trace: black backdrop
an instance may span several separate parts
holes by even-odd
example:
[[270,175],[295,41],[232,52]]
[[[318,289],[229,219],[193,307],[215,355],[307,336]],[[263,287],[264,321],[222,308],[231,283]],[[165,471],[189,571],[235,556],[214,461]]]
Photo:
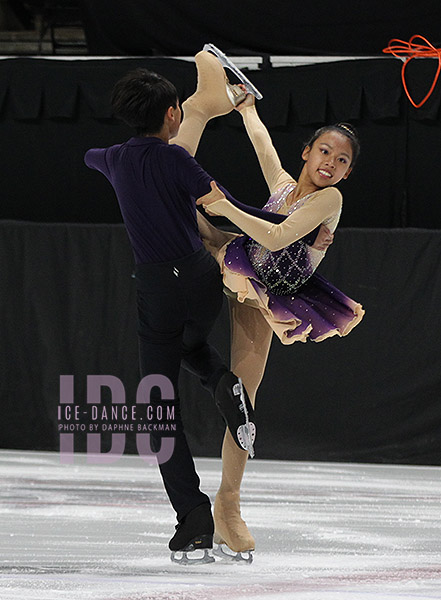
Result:
[[[339,120],[352,121],[359,129],[362,145],[362,155],[354,173],[341,187],[347,199],[341,225],[348,227],[441,227],[441,206],[433,195],[438,186],[438,169],[433,167],[441,136],[440,106],[441,85],[437,86],[430,100],[420,109],[414,109],[405,97],[400,80],[401,61],[386,58],[373,60],[360,60],[255,71],[251,76],[265,95],[259,103],[259,112],[269,128],[284,165],[294,176],[299,172],[301,145],[318,125]],[[9,176],[2,181],[2,202],[0,213],[1,218],[57,222],[122,222],[110,187],[101,175],[84,168],[83,154],[89,147],[109,145],[123,140],[131,135],[129,130],[112,119],[108,99],[110,89],[117,78],[138,64],[159,71],[174,81],[183,100],[195,89],[195,65],[179,59],[141,59],[69,61],[32,59],[12,59],[0,61],[0,120],[2,139],[0,158],[2,168]],[[267,190],[238,114],[234,113],[209,123],[198,153],[198,160],[242,201],[261,206]],[[434,74],[436,61],[428,59],[410,63],[408,80],[411,92],[419,99],[425,94]]]
[[232,0],[206,0],[202,3],[198,0],[170,0],[163,2],[144,0],[82,0],[89,47],[92,54],[163,55],[194,55],[208,40],[229,52],[283,55],[308,54],[379,54],[391,38],[409,39],[413,34],[425,35],[435,44],[441,42],[440,20],[441,8],[438,0],[426,0],[416,3],[405,3],[400,0],[389,0],[385,3],[378,0],[356,0],[350,3],[337,2],[331,3],[325,0],[277,0],[273,1],[245,0],[239,2]]
[[[258,106],[288,170],[296,173],[301,144],[315,127],[329,120],[351,119],[360,130],[363,148],[359,166],[343,187],[345,203],[341,229],[320,271],[367,308],[366,320],[347,338],[284,347],[275,340],[267,373],[258,398],[259,433],[258,456],[264,458],[332,459],[440,464],[441,360],[439,349],[441,285],[439,272],[441,209],[437,199],[440,89],[421,110],[412,109],[402,93],[398,60],[378,59],[267,70],[251,74],[266,96]],[[124,383],[132,400],[138,378],[131,254],[113,192],[102,176],[85,168],[82,158],[86,148],[118,142],[131,134],[111,118],[107,94],[114,81],[128,69],[141,64],[160,71],[175,81],[183,98],[191,93],[196,78],[193,63],[160,58],[77,61],[14,59],[0,61],[0,79],[2,191],[0,249],[1,370],[0,389],[2,408],[0,447],[56,449],[58,442],[56,411],[59,400],[58,379],[61,374],[75,374],[78,399],[84,401],[84,379],[87,374],[116,374]],[[260,206],[266,197],[265,185],[236,113],[210,124],[197,158],[240,199]],[[192,445],[198,455],[218,455],[223,427],[209,399],[186,373],[182,378]],[[426,88],[433,73],[433,61],[417,61],[409,71],[411,89],[416,95]],[[228,318],[226,309],[214,333],[215,343],[228,355]],[[81,435],[76,441],[78,449],[85,449]]]
[[[441,361],[439,349],[441,290],[441,235],[439,231],[413,230],[341,229],[320,271],[366,307],[365,319],[346,339],[333,338],[322,343],[297,343],[287,348],[274,339],[267,371],[257,399],[258,438],[256,449],[258,458],[331,460],[441,464]],[[138,383],[135,302],[131,254],[123,225],[38,224],[5,221],[0,224],[0,253],[2,268],[1,309],[1,406],[0,447],[58,449],[57,408],[60,400],[59,375],[74,375],[75,402],[84,409],[86,375],[116,375],[124,384],[128,403],[133,404]],[[223,426],[210,397],[188,373],[182,373],[183,407],[192,447],[196,455],[219,456]],[[227,359],[228,355],[228,314],[226,307],[211,338]],[[86,434],[75,432],[75,450],[85,451]],[[134,437],[126,439],[126,450],[134,451]],[[110,408],[110,398],[104,397],[103,404]]]

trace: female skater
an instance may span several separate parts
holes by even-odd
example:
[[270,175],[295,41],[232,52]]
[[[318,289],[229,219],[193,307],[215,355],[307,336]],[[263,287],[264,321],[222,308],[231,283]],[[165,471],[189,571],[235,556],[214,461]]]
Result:
[[[341,213],[342,196],[334,186],[349,175],[359,152],[359,145],[353,129],[347,123],[321,128],[314,134],[302,153],[304,164],[298,182],[283,169],[268,132],[258,117],[252,96],[248,95],[245,100],[237,106],[256,152],[271,195],[264,209],[274,222],[269,223],[229,202],[213,182],[211,193],[197,200],[210,214],[226,216],[247,234],[228,239],[200,216],[200,231],[220,264],[229,297],[232,329],[231,350],[231,368],[242,380],[254,406],[256,393],[263,376],[273,333],[285,344],[308,340],[321,341],[333,335],[346,336],[364,315],[361,304],[356,303],[314,272],[324,256],[327,244],[331,241]],[[254,540],[240,514],[240,487],[248,455],[235,444],[231,435],[227,430],[222,449],[222,481],[214,502],[215,543],[224,543],[237,553],[254,550]],[[224,70],[211,54],[202,51],[196,58],[198,69],[198,91],[184,105],[184,127],[176,143],[184,145],[194,153],[206,122],[213,117],[232,110],[231,100],[228,109]],[[317,235],[322,225],[329,227],[324,240]],[[217,110],[221,99],[224,104],[221,111]]]

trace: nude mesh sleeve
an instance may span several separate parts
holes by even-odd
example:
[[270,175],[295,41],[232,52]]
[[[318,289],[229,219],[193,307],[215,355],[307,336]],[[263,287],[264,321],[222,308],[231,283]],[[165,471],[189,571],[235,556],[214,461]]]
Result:
[[241,110],[241,114],[243,119],[246,130],[256,152],[262,171],[271,194],[284,185],[295,182],[291,175],[284,170],[267,129],[260,119],[254,105]]
[[233,205],[226,199],[219,200],[209,205],[210,213],[226,217],[248,235],[271,251],[277,251],[304,237],[324,221],[340,212],[342,203],[341,193],[335,188],[330,187],[319,191],[311,197],[280,224],[269,223],[251,215],[245,213]]

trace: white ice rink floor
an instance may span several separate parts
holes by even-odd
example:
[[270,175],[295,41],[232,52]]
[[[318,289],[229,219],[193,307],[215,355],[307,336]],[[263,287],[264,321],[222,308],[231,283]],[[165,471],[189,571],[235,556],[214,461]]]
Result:
[[[61,465],[59,454],[0,450],[0,553],[1,557],[0,600],[225,600],[287,600],[441,599],[441,468],[249,460],[243,487],[242,512],[256,539],[256,551],[252,565],[217,562],[211,564],[185,567],[171,563],[167,543],[174,531],[175,517],[164,492],[157,467],[148,465],[138,456],[126,456],[111,465],[86,464],[86,455],[77,454],[73,465]],[[220,460],[200,458],[197,464],[203,488],[213,499],[220,479]]]

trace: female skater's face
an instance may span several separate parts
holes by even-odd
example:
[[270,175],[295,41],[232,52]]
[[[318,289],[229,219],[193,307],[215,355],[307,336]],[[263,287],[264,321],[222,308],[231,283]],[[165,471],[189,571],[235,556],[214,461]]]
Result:
[[303,152],[302,157],[305,162],[304,168],[308,177],[315,186],[322,188],[336,184],[342,179],[346,179],[351,172],[352,152],[351,142],[346,136],[336,131],[328,131],[320,136],[314,143],[312,147],[307,146]]

